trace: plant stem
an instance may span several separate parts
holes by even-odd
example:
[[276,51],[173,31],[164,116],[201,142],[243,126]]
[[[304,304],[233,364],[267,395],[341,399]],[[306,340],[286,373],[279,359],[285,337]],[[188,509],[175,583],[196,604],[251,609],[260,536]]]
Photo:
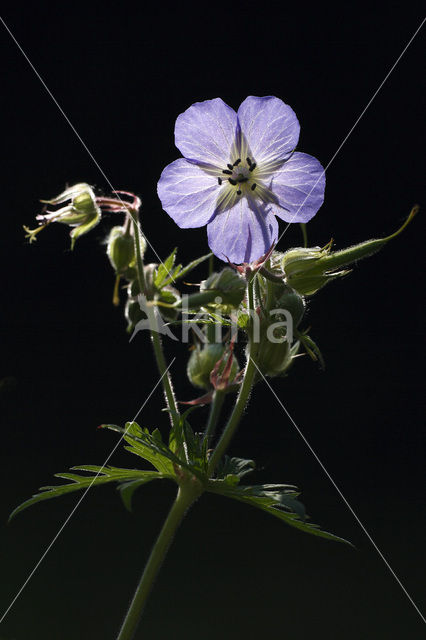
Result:
[[236,403],[234,407],[233,411],[209,462],[208,475],[211,476],[220,460],[228,447],[231,440],[240,421],[250,395],[254,379],[256,372],[256,368],[249,354],[244,377]]
[[[159,334],[155,308],[148,305],[147,314],[150,325],[152,343],[158,369],[162,377],[162,382],[166,399],[166,403],[170,413],[171,425],[176,426],[179,420],[179,413],[173,390],[171,377],[168,371]],[[140,233],[138,221],[138,212],[134,210],[134,216],[132,217],[135,241],[136,255],[136,264],[140,291],[147,297],[146,285],[144,271],[140,241]]]
[[[232,438],[238,426],[250,395],[257,369],[252,358],[256,357],[259,345],[253,341],[252,333],[250,331],[246,369],[237,399],[236,403],[219,441],[209,461],[208,472],[209,477],[212,476],[217,465],[227,449]],[[254,279],[252,279],[248,286],[248,306],[251,313],[255,313],[254,308]]]
[[193,486],[186,485],[180,487],[176,498],[153,548],[121,628],[117,640],[131,640],[133,637],[142,614],[144,606],[149,595],[156,577],[167,553],[176,531],[180,524],[186,512],[197,498],[200,492]]
[[144,269],[140,241],[139,216],[138,211],[133,210],[132,220],[134,233],[136,253],[136,262],[137,272],[138,278],[139,288],[142,293],[146,295],[146,286]]
[[171,424],[175,427],[179,421],[179,412],[176,401],[169,372],[167,371],[167,367],[162,347],[160,336],[158,332],[158,326],[155,314],[155,307],[147,305],[147,314],[151,330],[151,337],[154,353],[159,371],[162,376],[162,380],[167,406],[170,412]]
[[218,422],[225,397],[224,391],[219,390],[215,390],[213,396],[212,404],[210,406],[210,411],[208,420],[206,428],[204,433],[203,440],[210,440],[213,436]]

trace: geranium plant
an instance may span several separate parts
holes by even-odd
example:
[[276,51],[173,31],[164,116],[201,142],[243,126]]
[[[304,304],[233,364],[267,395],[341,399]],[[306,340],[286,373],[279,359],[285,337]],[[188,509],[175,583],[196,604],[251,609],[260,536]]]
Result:
[[[322,354],[304,324],[305,300],[334,279],[347,275],[352,264],[375,253],[399,233],[418,211],[414,206],[402,228],[385,238],[370,240],[343,250],[333,251],[332,242],[323,247],[281,247],[277,218],[289,223],[307,223],[319,210],[324,200],[325,174],[320,162],[310,155],[296,151],[300,126],[294,111],[279,98],[249,96],[236,112],[219,98],[196,103],[176,119],[175,144],[184,156],[165,167],[157,187],[163,209],[182,228],[206,226],[210,252],[184,266],[176,263],[176,249],[160,264],[146,263],[147,245],[140,222],[141,201],[136,195],[122,191],[98,196],[90,185],[81,182],[44,203],[50,207],[37,216],[39,227],[25,230],[31,242],[43,228],[55,222],[70,226],[72,245],[102,220],[106,211],[117,217],[117,224],[108,232],[107,255],[116,276],[112,302],[119,305],[125,291],[124,311],[130,338],[148,328],[160,378],[162,385],[170,429],[150,429],[131,420],[124,425],[105,424],[101,426],[119,433],[127,451],[135,456],[130,468],[89,465],[73,467],[70,472],[56,474],[67,482],[46,487],[14,510],[12,517],[32,504],[97,485],[116,483],[126,509],[131,509],[133,492],[153,480],[168,480],[178,485],[176,498],[153,548],[117,639],[128,640],[134,635],[155,578],[186,511],[206,492],[218,494],[261,510],[298,530],[336,542],[348,542],[310,522],[295,486],[286,484],[255,484],[248,480],[255,471],[255,461],[227,454],[232,438],[243,419],[253,388],[269,377],[285,377],[300,355],[306,353],[321,364]],[[199,394],[193,400],[177,402],[163,346],[164,337],[193,341],[189,360],[181,364]],[[203,264],[206,276],[195,293],[185,294],[184,276]],[[202,427],[196,411],[205,404],[210,406],[207,422]],[[233,408],[229,416],[224,412],[224,397],[233,397]]]

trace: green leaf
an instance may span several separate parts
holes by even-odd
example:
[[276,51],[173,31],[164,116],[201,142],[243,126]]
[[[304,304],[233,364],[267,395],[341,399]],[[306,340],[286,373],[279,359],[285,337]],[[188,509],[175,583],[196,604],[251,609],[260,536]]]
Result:
[[209,253],[193,261],[179,271],[177,274],[173,273],[173,277],[169,277],[162,285],[165,286],[183,277],[195,268],[200,264],[211,257],[214,254]]
[[159,473],[155,471],[142,471],[135,469],[125,469],[108,466],[102,467],[91,465],[84,465],[75,467],[71,470],[84,471],[94,474],[90,476],[71,473],[66,472],[55,474],[55,476],[72,481],[64,485],[52,485],[40,487],[41,493],[36,494],[31,498],[20,505],[13,511],[8,520],[10,520],[21,511],[34,504],[41,501],[53,498],[83,489],[89,490],[93,486],[97,486],[113,482],[121,482],[138,481],[138,486],[152,480],[169,477],[173,480],[173,476]]
[[170,278],[172,275],[171,271],[173,267],[176,255],[177,249],[176,247],[172,252],[166,259],[163,263],[158,266],[156,275],[154,280],[154,284],[157,289],[161,289],[166,283],[164,282],[166,278]]
[[305,521],[305,508],[296,498],[298,494],[292,485],[270,484],[251,486],[235,486],[223,480],[209,480],[207,487],[207,491],[223,495],[258,508],[278,518],[287,524],[305,532],[317,536],[336,541],[343,542],[352,546],[350,542],[335,535],[322,530],[316,525]]
[[132,504],[133,492],[141,486],[154,479],[175,479],[170,476],[163,474],[158,474],[155,472],[144,472],[152,474],[156,477],[146,478],[142,478],[129,481],[118,485],[117,489],[120,493],[123,503],[125,507],[128,511],[132,511]]
[[217,470],[217,477],[233,484],[238,484],[241,478],[255,469],[255,462],[252,460],[232,457],[225,455]]
[[[194,320],[188,319],[173,321],[169,322],[168,325],[198,324],[213,325],[220,324],[224,326],[232,326],[232,322],[228,319],[224,317],[215,314],[209,313],[207,318],[198,318]],[[197,315],[198,312],[193,315]]]
[[[174,475],[174,471],[173,464],[167,456],[159,448],[158,441],[152,439],[147,429],[143,429],[135,422],[127,422],[124,428],[116,425],[108,424],[101,425],[103,427],[121,433],[124,440],[130,445],[123,447],[128,451],[138,456],[148,462],[161,473]],[[160,435],[160,443],[161,441],[161,433]]]
[[173,453],[180,457],[185,456],[192,470],[196,469],[204,475],[206,473],[208,464],[207,453],[208,442],[203,437],[203,433],[194,433],[187,418],[193,411],[199,408],[198,406],[192,406],[181,415],[175,427],[171,429],[169,441],[169,446]]
[[155,432],[155,437],[149,433],[147,429],[141,429],[135,422],[126,424],[126,428],[122,428],[116,425],[101,425],[104,427],[122,433],[125,440],[130,443],[130,447],[124,447],[127,449],[146,460],[150,461],[152,465],[160,471],[160,466],[168,471],[164,473],[169,473],[175,476],[174,465],[177,465],[186,469],[203,481],[205,481],[205,475],[195,466],[175,454],[167,445],[162,442],[161,434]]
[[187,419],[187,417],[190,413],[199,407],[194,406],[189,408],[182,414],[176,417],[175,426],[171,428],[169,436],[169,447],[171,451],[175,454],[179,456],[183,451],[185,444],[184,424]]

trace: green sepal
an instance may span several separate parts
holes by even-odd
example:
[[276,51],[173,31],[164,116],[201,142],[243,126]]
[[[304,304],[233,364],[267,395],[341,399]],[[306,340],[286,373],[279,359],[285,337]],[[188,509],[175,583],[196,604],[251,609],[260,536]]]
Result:
[[75,245],[76,240],[81,236],[87,233],[97,225],[100,221],[101,217],[100,213],[95,213],[92,218],[87,221],[87,222],[76,227],[70,232],[71,242],[71,250],[73,250]]
[[313,361],[317,361],[322,369],[325,370],[325,362],[321,352],[318,346],[312,338],[305,331],[299,332],[296,328],[296,336],[305,349],[307,353]]
[[350,542],[340,537],[320,529],[317,525],[306,522],[305,507],[296,499],[299,494],[294,486],[281,484],[269,484],[250,486],[243,486],[224,480],[210,479],[206,487],[207,491],[225,496],[253,506],[274,516],[291,526],[310,534],[339,542],[343,542],[352,546]]
[[88,476],[66,472],[56,474],[54,476],[72,481],[64,485],[54,485],[44,486],[39,489],[42,493],[35,494],[28,500],[19,505],[10,515],[9,521],[20,512],[30,506],[36,503],[80,490],[113,482],[124,482],[137,481],[139,486],[155,479],[159,479],[169,477],[173,480],[173,477],[153,471],[142,471],[135,469],[125,469],[108,466],[103,467],[92,465],[84,465],[80,466],[72,467],[71,471],[85,471],[96,475],[92,476]]

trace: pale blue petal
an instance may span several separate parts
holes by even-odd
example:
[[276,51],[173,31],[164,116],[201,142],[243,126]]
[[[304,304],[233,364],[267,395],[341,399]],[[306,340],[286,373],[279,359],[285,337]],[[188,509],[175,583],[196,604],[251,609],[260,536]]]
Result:
[[223,170],[231,159],[231,150],[235,142],[237,133],[238,121],[235,111],[231,108],[220,98],[195,103],[177,118],[175,128],[175,143],[177,147],[186,158],[212,165]]
[[278,200],[278,207],[274,207],[274,213],[287,222],[307,222],[315,215],[323,203],[325,186],[325,173],[323,167],[317,159],[305,153],[296,152],[291,157],[271,178],[269,187]]
[[276,240],[278,235],[278,223],[269,206],[262,205],[259,201],[249,200],[244,196],[239,198],[231,208],[216,214],[213,220],[207,226],[209,246],[218,258],[224,261],[228,261],[238,264],[245,262],[252,262],[258,259],[268,251]]
[[269,164],[276,166],[279,161],[283,161],[296,146],[299,138],[300,126],[296,115],[292,109],[280,99],[271,96],[263,97],[250,96],[243,101],[238,110],[238,118],[242,134],[253,158],[261,170],[265,170]]
[[181,158],[166,166],[161,175],[157,188],[158,195],[164,209],[180,228],[191,228],[206,225],[216,210],[216,203],[221,190],[216,179],[201,169],[197,164]]

